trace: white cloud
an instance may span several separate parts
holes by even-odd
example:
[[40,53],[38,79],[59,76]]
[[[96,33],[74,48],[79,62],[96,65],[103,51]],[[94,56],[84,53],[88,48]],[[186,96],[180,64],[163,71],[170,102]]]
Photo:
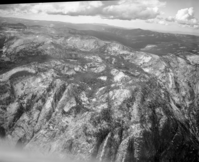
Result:
[[168,26],[166,25],[170,25],[165,21],[163,20],[165,19],[158,17],[160,18],[153,19],[149,19],[145,21],[148,23],[152,23]]
[[199,29],[199,25],[194,25],[193,28],[198,29]]
[[189,25],[180,25],[181,27],[186,28],[191,28],[191,26]]
[[161,20],[157,22],[159,23],[157,24],[166,25],[167,27],[168,23],[164,22],[166,21]]
[[180,25],[181,27],[186,28],[190,28],[199,29],[198,26],[199,26],[199,22],[197,18],[195,16],[194,12],[194,8],[193,7],[187,8],[178,10],[175,16],[176,17],[170,16],[166,18],[162,18],[167,22],[174,22]]
[[151,23],[155,23],[155,19],[149,19],[144,22]]
[[189,8],[181,9],[177,12],[176,17],[176,19],[179,20],[186,21],[194,18],[194,14],[193,7]]
[[[107,19],[111,19],[132,20],[139,19],[144,20],[156,18],[159,15],[161,15],[160,8],[164,6],[165,6],[166,2],[160,2],[160,0],[121,0],[117,2],[112,2],[110,1],[106,3],[106,1],[102,1],[74,2],[50,3],[26,4],[10,7],[10,8],[14,8],[15,12],[26,13],[30,12],[31,13],[35,14],[39,13],[56,14],[60,15],[81,16],[97,16],[97,15]],[[0,5],[0,9],[1,11],[1,7]]]
[[0,9],[0,15],[9,16],[10,15],[10,11],[6,10],[4,10]]
[[187,8],[179,10],[177,13],[175,18],[178,23],[180,24],[191,25],[191,26],[196,25],[198,24],[198,20],[195,18],[194,11],[193,7],[189,8]]
[[161,7],[165,5],[165,3],[161,2],[158,0],[121,0],[117,5],[113,5],[105,7],[103,10],[103,16],[114,19],[132,20],[136,19],[140,19],[145,20],[154,18],[160,15],[159,7]]
[[32,7],[31,11],[40,12],[50,14],[70,15],[72,16],[85,15],[96,15],[97,13],[97,9],[101,7],[103,5],[102,2],[98,1],[93,1],[95,2],[69,2],[65,3],[65,2],[56,3],[52,3],[40,4],[33,7]]
[[101,7],[103,5],[101,1],[92,1],[94,2],[89,2],[90,5],[94,7]]
[[170,16],[165,19],[165,20],[169,22],[174,22],[175,20],[175,18],[171,16]]
[[0,5],[0,10],[6,10],[11,13],[29,13],[36,14],[40,13],[53,14],[61,14],[76,15],[80,14],[84,15],[88,15],[92,13],[96,12],[96,9],[101,7],[104,4],[100,1],[93,1],[89,2],[68,2],[50,3],[43,3],[27,4],[9,5],[4,6]]
[[34,14],[41,13],[46,13],[46,11],[50,10],[54,10],[54,7],[50,4],[43,4],[42,3],[35,5],[31,6],[24,11],[29,12],[30,12]]

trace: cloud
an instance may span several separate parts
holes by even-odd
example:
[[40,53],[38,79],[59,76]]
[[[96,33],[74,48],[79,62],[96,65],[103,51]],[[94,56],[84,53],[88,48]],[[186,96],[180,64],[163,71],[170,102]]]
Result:
[[94,16],[99,15],[100,12],[103,5],[103,3],[99,1],[96,1],[92,2],[72,2],[64,3],[60,4],[60,3],[53,4],[52,3],[53,9],[49,10],[48,8],[45,12],[48,14],[62,15],[79,16]]
[[194,19],[194,12],[193,7],[189,8],[181,9],[177,12],[176,17],[176,19],[180,21],[187,21],[193,19]]
[[168,23],[164,22],[166,21],[161,20],[157,22],[159,23],[157,24],[166,25],[167,27]]
[[115,5],[108,6],[104,8],[103,9],[102,15],[106,17],[107,18],[113,19],[132,20],[138,19],[145,20],[154,18],[161,14],[160,10],[159,12],[159,7],[161,7],[165,5],[165,3],[160,2],[157,0],[121,0],[123,1],[119,1],[119,3]]
[[177,13],[175,18],[176,20],[179,24],[190,25],[196,25],[198,24],[198,20],[195,18],[194,11],[193,7],[189,8],[187,8],[179,10]]
[[199,22],[197,18],[195,16],[194,12],[194,8],[193,7],[187,8],[178,10],[175,16],[176,17],[170,16],[166,18],[163,18],[161,19],[167,22],[173,22],[179,24],[181,27],[186,28],[190,28],[199,29]]
[[148,23],[152,23],[168,26],[166,25],[170,25],[165,21],[164,21],[163,17],[161,20],[161,18],[157,18],[155,19],[149,19],[145,21]]
[[10,10],[15,9],[13,8],[20,6],[17,4],[2,4],[4,5],[0,5],[0,10]]
[[48,14],[58,14],[62,15],[79,16],[77,15],[86,16],[97,16],[97,15],[107,19],[131,20],[140,19],[145,20],[150,18],[154,18],[160,14],[159,9],[159,7],[163,6],[165,3],[160,2],[157,0],[122,0],[117,3],[112,5],[111,4],[107,5],[106,6],[106,2],[101,3],[103,2],[98,1],[94,2],[82,2],[78,4],[74,10],[70,10],[69,8],[65,7],[60,9],[56,11],[55,10],[51,11],[47,11]]
[[197,18],[196,18],[194,13],[194,9],[195,8],[192,7],[188,8],[182,9],[178,11],[175,17],[175,22],[176,22],[184,27],[192,28],[195,29],[199,29],[199,22]]
[[170,16],[166,18],[165,17],[165,21],[170,22],[174,22],[175,21],[175,17]]
[[20,14],[20,13],[22,14],[31,12],[30,9],[37,4],[9,4],[7,5],[0,5],[0,12],[3,13],[16,14]]
[[68,2],[50,3],[44,3],[26,4],[8,5],[0,5],[0,10],[5,10],[11,13],[21,13],[21,14],[25,13],[36,14],[40,13],[51,14],[60,14],[64,15],[66,14],[75,16],[80,14],[84,15],[88,15],[93,13],[96,12],[96,8],[98,8],[103,5],[101,1],[92,1],[90,2]]
[[199,25],[194,25],[193,28],[195,29],[199,29]]
[[[139,19],[143,20],[152,19],[156,17],[162,13],[158,10],[162,7],[166,5],[166,3],[165,2],[161,2],[158,0],[119,0],[121,1],[114,2],[108,1],[110,2],[103,1],[73,2],[51,3],[28,4],[26,4],[14,6],[12,5],[8,6],[7,5],[5,10],[10,10],[10,12],[31,13],[35,14],[42,13],[58,15],[80,16],[101,16],[102,18],[109,19],[131,20]],[[0,10],[3,8],[0,4]]]

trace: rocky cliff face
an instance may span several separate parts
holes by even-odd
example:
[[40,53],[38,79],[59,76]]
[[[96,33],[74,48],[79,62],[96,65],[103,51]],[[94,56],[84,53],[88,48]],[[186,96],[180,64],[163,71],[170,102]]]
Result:
[[25,31],[2,30],[1,34],[5,39],[2,48],[1,62],[7,67],[1,68],[0,83],[0,136],[10,141],[13,146],[19,145],[28,150],[39,150],[44,153],[59,153],[63,155],[72,154],[78,159],[82,160],[97,159],[98,161],[119,162],[194,162],[199,161],[199,80],[199,56],[194,54],[178,56],[172,54],[160,55],[137,51],[116,42],[104,41],[95,37],[69,34],[60,36],[56,30],[49,28],[48,34],[36,33],[35,29],[30,28]]

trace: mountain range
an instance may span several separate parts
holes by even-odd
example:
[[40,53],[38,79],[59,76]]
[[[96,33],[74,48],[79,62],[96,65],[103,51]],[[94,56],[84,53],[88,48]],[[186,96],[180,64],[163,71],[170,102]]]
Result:
[[74,159],[85,161],[92,160],[113,162],[199,162],[199,56],[199,36],[175,34],[138,29],[124,29],[101,24],[74,24],[58,22],[28,20],[11,18],[0,18],[0,137],[14,147],[18,146],[24,150],[38,151],[45,154],[56,153],[60,154],[66,159],[69,153]]

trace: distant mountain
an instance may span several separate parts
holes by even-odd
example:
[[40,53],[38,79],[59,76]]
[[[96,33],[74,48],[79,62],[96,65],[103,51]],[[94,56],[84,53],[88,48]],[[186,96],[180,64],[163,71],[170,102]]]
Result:
[[[24,19],[8,18],[0,18],[0,22],[2,22],[13,25],[13,23],[17,24],[18,23],[24,24],[24,26],[30,27],[42,27],[47,28],[45,27],[56,29],[60,29],[60,35],[64,30],[66,33],[77,34],[88,35],[96,37],[103,40],[111,41],[115,41],[132,48],[138,50],[142,50],[159,54],[176,53],[181,53],[192,52],[197,51],[198,47],[197,44],[199,40],[197,36],[180,34],[164,33],[154,31],[139,29],[129,29],[121,28],[103,24],[76,24],[61,22],[53,21],[31,20]],[[148,44],[156,45],[156,47],[152,49],[146,48]],[[171,43],[172,48],[167,48]],[[180,49],[184,47],[185,45],[185,49]],[[193,49],[195,51],[190,51]],[[47,31],[42,31],[45,32]]]
[[9,23],[5,22],[1,24],[0,25],[2,27],[6,27],[16,29],[27,29],[26,25],[25,25],[21,23]]

